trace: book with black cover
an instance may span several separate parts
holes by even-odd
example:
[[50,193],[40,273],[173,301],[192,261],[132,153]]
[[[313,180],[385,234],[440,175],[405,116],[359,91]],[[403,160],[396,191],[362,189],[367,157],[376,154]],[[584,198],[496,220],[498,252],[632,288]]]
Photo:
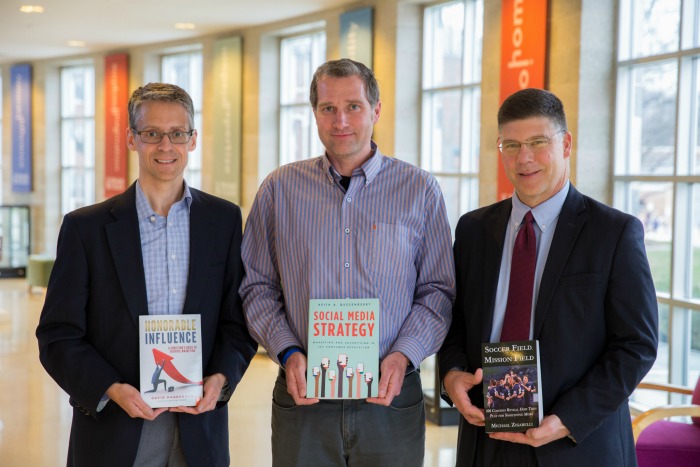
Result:
[[489,343],[482,344],[483,391],[485,414],[485,432],[523,432],[530,428],[538,427],[543,415],[541,381],[539,366],[539,345],[537,340]]

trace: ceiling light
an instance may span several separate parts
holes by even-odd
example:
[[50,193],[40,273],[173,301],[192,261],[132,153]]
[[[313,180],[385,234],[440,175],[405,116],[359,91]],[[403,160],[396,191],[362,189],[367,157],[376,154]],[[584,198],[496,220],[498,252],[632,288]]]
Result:
[[67,40],[67,45],[71,47],[84,47],[86,46],[86,42],[81,40],[69,40],[68,42]]
[[42,6],[34,5],[24,5],[20,7],[20,12],[27,13],[42,13],[44,12],[44,8]]
[[195,24],[193,23],[175,23],[175,27],[176,29],[185,30],[191,30],[195,29]]

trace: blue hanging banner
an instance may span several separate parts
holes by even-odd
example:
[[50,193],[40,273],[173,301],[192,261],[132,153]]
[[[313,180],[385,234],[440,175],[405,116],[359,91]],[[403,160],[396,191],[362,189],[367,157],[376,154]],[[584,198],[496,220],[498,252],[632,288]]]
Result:
[[365,8],[348,12],[340,15],[340,50],[341,58],[348,58],[363,63],[369,68],[373,68],[373,30],[372,25],[373,21],[372,8]]
[[30,64],[11,66],[11,98],[12,140],[12,191],[17,192],[32,192],[32,109],[31,102],[32,70]]

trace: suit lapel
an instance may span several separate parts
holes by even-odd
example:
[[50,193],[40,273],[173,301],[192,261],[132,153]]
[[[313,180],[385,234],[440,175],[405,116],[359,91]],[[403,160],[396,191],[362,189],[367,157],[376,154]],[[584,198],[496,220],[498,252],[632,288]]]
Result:
[[552,296],[580,232],[587,219],[585,203],[583,197],[571,184],[570,189],[559,216],[556,228],[547,258],[540,284],[537,303],[535,310],[535,319],[533,333],[535,340],[540,332],[549,309]]
[[484,291],[485,302],[484,319],[482,323],[482,342],[489,342],[492,330],[495,305],[500,269],[504,246],[506,229],[512,209],[512,204],[511,200],[505,200],[497,205],[496,209],[484,217],[483,223],[487,231],[486,235],[489,237],[486,242],[484,257],[484,284],[489,288]]
[[138,315],[148,313],[147,297],[138,223],[135,201],[135,183],[128,190],[118,197],[113,206],[111,212],[115,218],[115,222],[106,225],[105,230],[111,254],[115,264],[120,285],[130,314],[136,325],[138,325]]
[[206,287],[208,265],[212,264],[212,257],[216,236],[215,226],[207,208],[208,201],[197,190],[190,188],[192,196],[192,202],[190,212],[190,251],[187,293],[183,310],[183,314],[195,314],[204,312],[200,308],[202,294]]

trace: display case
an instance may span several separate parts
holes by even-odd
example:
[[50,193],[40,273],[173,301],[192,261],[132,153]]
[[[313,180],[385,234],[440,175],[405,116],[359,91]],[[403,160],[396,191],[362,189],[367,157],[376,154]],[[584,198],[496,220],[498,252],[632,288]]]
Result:
[[0,278],[17,277],[25,277],[30,249],[30,210],[29,206],[21,206],[17,205],[9,206],[0,206]]
[[431,356],[422,362],[420,366],[421,375],[425,404],[426,418],[434,424],[441,426],[458,425],[460,415],[456,408],[452,407],[448,404],[440,397],[441,389],[441,385],[437,368],[437,356]]

